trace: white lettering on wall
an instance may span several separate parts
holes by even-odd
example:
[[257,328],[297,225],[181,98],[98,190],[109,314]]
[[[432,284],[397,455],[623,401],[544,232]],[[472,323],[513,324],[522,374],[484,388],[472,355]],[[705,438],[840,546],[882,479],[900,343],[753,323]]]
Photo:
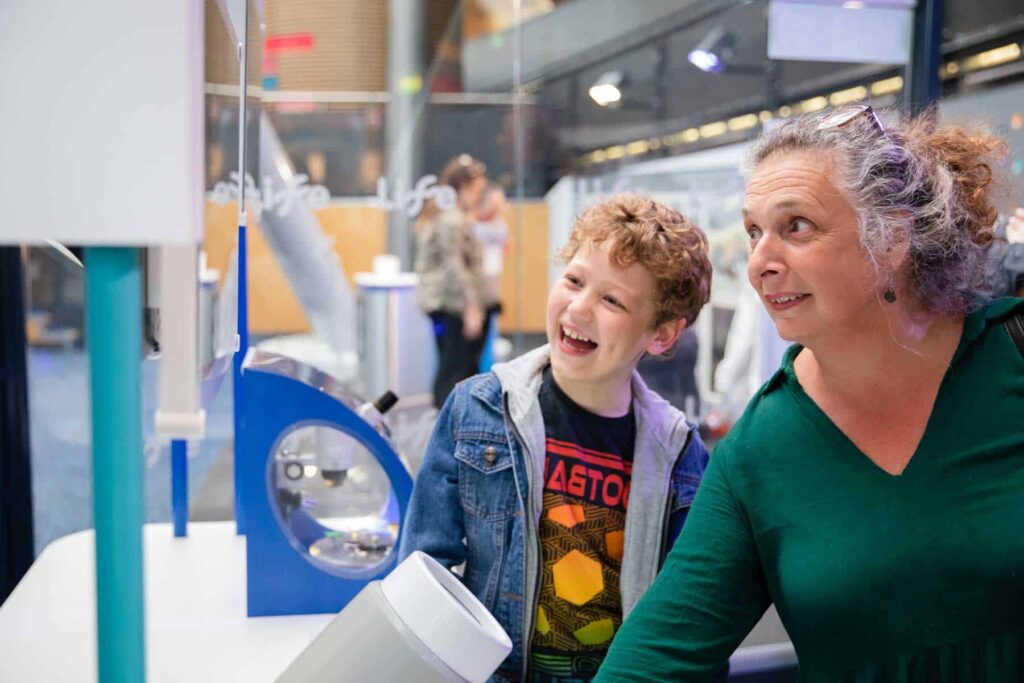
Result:
[[457,195],[453,187],[445,185],[435,185],[438,176],[432,175],[425,175],[418,180],[412,190],[406,191],[400,186],[395,189],[394,198],[389,200],[389,186],[386,178],[380,177],[377,182],[377,192],[375,204],[387,211],[403,211],[410,217],[415,217],[419,215],[428,199],[432,199],[439,210],[447,210],[456,207]]
[[[283,186],[275,186],[271,176],[264,177],[261,189],[258,193],[252,175],[246,173],[246,199],[251,201],[251,208],[258,218],[264,210],[274,211],[280,217],[286,216],[297,202],[303,202],[311,210],[324,209],[330,204],[330,194],[328,188],[322,185],[309,185],[307,174],[297,174],[288,179]],[[213,187],[212,200],[216,205],[224,205],[232,201],[237,201],[239,194],[238,171],[232,171],[229,176],[229,181],[220,181]]]

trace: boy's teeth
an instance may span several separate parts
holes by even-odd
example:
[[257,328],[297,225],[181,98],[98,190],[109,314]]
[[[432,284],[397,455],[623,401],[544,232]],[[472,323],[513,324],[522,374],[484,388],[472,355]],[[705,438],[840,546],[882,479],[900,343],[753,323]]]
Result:
[[589,342],[592,341],[582,335],[578,335],[563,327],[563,331],[565,335],[571,338],[581,341]]
[[803,295],[791,295],[793,296],[781,297],[773,300],[777,303],[784,303],[795,300],[801,297]]

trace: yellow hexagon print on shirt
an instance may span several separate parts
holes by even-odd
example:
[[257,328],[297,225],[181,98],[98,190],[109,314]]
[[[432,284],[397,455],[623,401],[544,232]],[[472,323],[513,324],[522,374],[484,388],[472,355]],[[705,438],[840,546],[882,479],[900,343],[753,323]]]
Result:
[[558,523],[569,530],[576,525],[586,520],[586,516],[582,505],[571,504],[573,505],[563,505],[552,508],[548,511],[548,518]]
[[623,557],[624,543],[624,531],[613,531],[605,534],[605,544],[609,557],[621,563]]
[[594,646],[602,644],[610,640],[614,634],[614,624],[611,618],[605,618],[594,622],[590,623],[583,627],[574,631],[574,635],[579,642],[588,646]]
[[590,600],[604,589],[601,564],[596,560],[590,558],[577,550],[573,550],[552,565],[555,592],[556,596],[576,605],[582,605]]
[[551,631],[551,627],[547,617],[547,614],[543,606],[539,606],[537,613],[537,618],[536,631],[542,635],[546,635]]

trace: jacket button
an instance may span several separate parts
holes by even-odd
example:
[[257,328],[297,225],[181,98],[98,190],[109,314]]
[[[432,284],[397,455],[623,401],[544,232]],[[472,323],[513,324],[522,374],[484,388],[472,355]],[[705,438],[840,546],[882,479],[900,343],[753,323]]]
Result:
[[496,459],[496,449],[492,446],[488,446],[484,451],[484,457],[487,464],[489,465],[493,464]]

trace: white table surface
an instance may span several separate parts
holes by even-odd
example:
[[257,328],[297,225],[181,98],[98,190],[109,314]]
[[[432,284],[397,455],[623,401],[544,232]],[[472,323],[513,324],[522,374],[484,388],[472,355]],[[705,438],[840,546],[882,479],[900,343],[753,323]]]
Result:
[[[188,538],[176,539],[170,524],[153,524],[144,526],[146,660],[147,679],[150,683],[220,681],[273,681],[335,615],[331,614],[250,618],[246,616],[245,539],[236,535],[234,522],[189,523]],[[93,530],[65,536],[46,547],[0,610],[0,679],[5,681],[96,682],[95,550]]]
[[[146,666],[148,683],[224,681],[273,681],[333,618],[334,614],[247,618],[246,614],[245,539],[236,535],[234,522],[189,523],[187,538],[176,539],[171,524],[149,524],[144,527],[144,549],[147,632]],[[95,550],[93,530],[71,534],[48,545],[0,609],[0,681],[96,682]],[[741,648],[731,659],[732,673],[751,672],[796,662],[791,643],[783,642]]]

